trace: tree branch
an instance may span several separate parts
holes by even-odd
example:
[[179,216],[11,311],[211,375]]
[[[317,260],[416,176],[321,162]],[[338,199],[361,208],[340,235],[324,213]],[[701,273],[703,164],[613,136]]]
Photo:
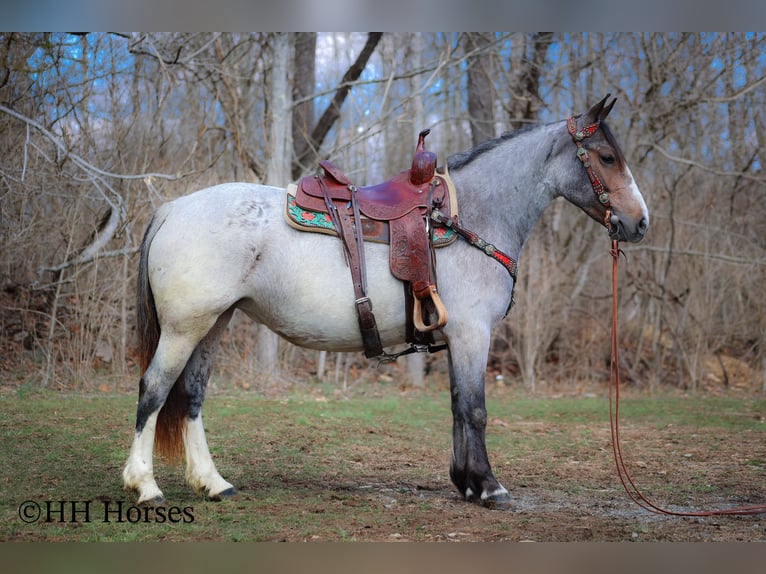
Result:
[[0,111],[5,113],[35,128],[45,135],[60,150],[79,167],[87,171],[106,177],[129,180],[152,178],[171,180],[176,180],[182,178],[183,174],[172,175],[154,172],[139,174],[120,174],[99,169],[68,149],[64,144],[60,142],[58,137],[43,126],[38,122],[1,104],[0,105]]
[[756,265],[761,266],[766,265],[766,259],[758,260],[754,259],[750,259],[721,254],[690,250],[686,250],[670,249],[666,247],[647,245],[638,245],[634,246],[625,246],[620,248],[627,253],[639,251],[644,251],[657,252],[665,254],[672,252],[675,255],[679,255],[693,257],[699,257],[709,259],[714,259],[736,264],[745,265]]
[[[40,267],[38,270],[38,279],[32,284],[35,289],[44,288],[39,285],[40,279],[45,272],[58,272],[71,267],[91,262],[100,259],[123,256],[128,255],[132,255],[139,252],[140,247],[130,247],[121,249],[101,252],[91,251],[87,253],[84,250],[78,257],[63,262],[57,265],[50,267]],[[43,286],[48,287],[49,285]]]
[[356,60],[346,72],[339,85],[331,102],[328,106],[312,131],[310,138],[311,143],[307,148],[304,154],[295,161],[299,165],[305,165],[313,150],[318,150],[332,127],[340,116],[341,107],[347,96],[354,82],[359,78],[374,50],[382,37],[382,33],[369,33],[366,43]]
[[739,90],[728,96],[722,97],[704,98],[699,101],[709,103],[724,103],[736,100],[745,94],[753,90],[765,82],[766,82],[766,76],[764,76],[751,84],[745,86]]
[[[99,251],[105,247],[113,237],[127,216],[122,196],[113,188],[105,178],[127,179],[143,179],[148,182],[154,177],[172,180],[178,179],[178,176],[170,176],[165,174],[153,173],[134,175],[117,174],[100,169],[73,153],[61,142],[57,136],[48,130],[38,122],[0,104],[1,111],[25,123],[27,127],[31,126],[38,130],[56,146],[64,155],[68,159],[87,174],[87,178],[100,194],[109,207],[108,215],[93,235],[90,241],[80,252],[77,256],[52,267],[39,267],[37,283],[45,272],[59,272],[71,266],[90,262],[99,257],[107,256],[104,254],[99,255]],[[119,254],[122,252],[108,252],[112,254]]]
[[644,145],[657,150],[668,159],[674,162],[692,166],[716,175],[730,177],[738,177],[762,183],[766,183],[766,178],[754,176],[742,171],[724,171],[711,168],[699,162],[692,160],[672,155],[662,147],[655,143],[645,143]]

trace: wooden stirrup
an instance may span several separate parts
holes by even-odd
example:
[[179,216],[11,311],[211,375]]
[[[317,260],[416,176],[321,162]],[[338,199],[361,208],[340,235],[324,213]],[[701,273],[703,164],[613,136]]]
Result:
[[432,301],[435,307],[437,315],[437,319],[435,323],[427,325],[423,322],[422,315],[422,310],[421,299],[417,297],[414,298],[413,313],[413,322],[416,330],[420,332],[430,332],[442,328],[447,323],[448,317],[447,310],[439,296],[435,285],[428,285],[428,296]]

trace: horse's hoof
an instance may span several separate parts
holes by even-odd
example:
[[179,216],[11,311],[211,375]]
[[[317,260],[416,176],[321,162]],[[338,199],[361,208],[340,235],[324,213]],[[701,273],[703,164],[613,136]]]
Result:
[[510,493],[502,486],[491,493],[484,492],[481,496],[477,496],[470,488],[467,488],[464,494],[465,500],[472,503],[479,504],[487,508],[494,510],[509,510],[512,506],[512,499]]
[[494,495],[486,498],[481,502],[484,506],[492,510],[512,510],[512,499],[509,493],[503,493],[505,494]]
[[512,498],[509,492],[502,486],[491,493],[484,493],[481,498],[481,503],[486,507],[493,510],[510,510],[512,506]]
[[232,498],[237,494],[237,490],[233,487],[230,487],[214,495],[210,495],[209,498],[212,501],[218,502],[223,500],[227,498]]
[[144,500],[140,500],[137,502],[138,506],[149,507],[156,507],[164,505],[166,501],[163,495],[158,495],[152,498]]

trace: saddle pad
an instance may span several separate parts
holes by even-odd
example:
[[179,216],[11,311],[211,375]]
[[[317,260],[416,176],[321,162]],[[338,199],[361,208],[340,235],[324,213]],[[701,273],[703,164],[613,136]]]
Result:
[[[338,236],[328,213],[306,209],[297,205],[295,195],[297,188],[296,184],[291,184],[287,187],[285,218],[290,226],[301,231],[320,233]],[[389,223],[362,217],[361,224],[365,241],[388,244],[390,240]],[[456,240],[457,236],[455,230],[436,224],[433,229],[435,247],[442,247],[450,244]]]

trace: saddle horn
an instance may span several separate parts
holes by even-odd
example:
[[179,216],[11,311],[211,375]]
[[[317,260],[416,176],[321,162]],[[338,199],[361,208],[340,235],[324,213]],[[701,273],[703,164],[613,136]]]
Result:
[[437,158],[436,154],[425,149],[425,137],[430,133],[430,129],[425,129],[420,132],[415,152],[412,163],[409,177],[410,181],[413,185],[420,185],[429,182],[434,176],[437,162]]

